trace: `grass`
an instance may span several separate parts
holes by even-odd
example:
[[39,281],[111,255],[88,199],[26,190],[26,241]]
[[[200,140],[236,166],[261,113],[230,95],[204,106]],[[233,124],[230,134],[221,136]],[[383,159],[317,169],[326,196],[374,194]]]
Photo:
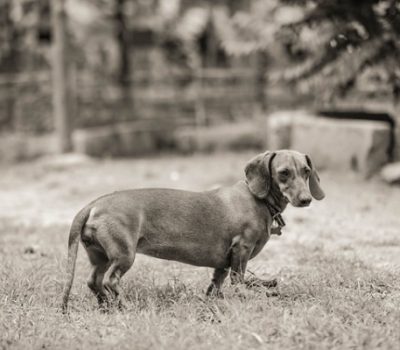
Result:
[[136,349],[301,349],[396,349],[400,343],[400,250],[398,205],[400,196],[400,189],[386,187],[376,180],[362,183],[354,175],[321,173],[327,199],[306,210],[289,208],[284,214],[288,226],[281,237],[274,236],[257,258],[250,262],[249,269],[259,277],[278,277],[278,296],[268,297],[265,290],[234,290],[227,282],[224,287],[225,299],[208,299],[203,295],[211,277],[211,270],[139,256],[122,282],[128,298],[128,310],[100,313],[86,285],[89,264],[81,247],[70,303],[70,316],[63,316],[58,309],[65,273],[66,244],[69,224],[75,212],[88,201],[100,194],[122,188],[157,186],[187,188],[198,190],[231,183],[242,177],[244,163],[252,154],[220,154],[182,158],[175,157],[97,162],[65,167],[46,162],[38,162],[1,169],[0,193],[2,199],[0,209],[0,349],[64,349],[99,348]]

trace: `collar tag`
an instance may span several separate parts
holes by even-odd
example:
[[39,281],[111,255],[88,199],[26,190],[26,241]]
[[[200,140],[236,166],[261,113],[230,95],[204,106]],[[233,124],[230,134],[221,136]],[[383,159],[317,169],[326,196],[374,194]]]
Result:
[[282,233],[282,229],[285,225],[285,222],[282,217],[281,214],[277,213],[274,217],[273,215],[273,225],[271,228],[271,234],[280,236]]
[[285,226],[286,224],[281,214],[279,212],[273,219],[275,220],[280,228]]

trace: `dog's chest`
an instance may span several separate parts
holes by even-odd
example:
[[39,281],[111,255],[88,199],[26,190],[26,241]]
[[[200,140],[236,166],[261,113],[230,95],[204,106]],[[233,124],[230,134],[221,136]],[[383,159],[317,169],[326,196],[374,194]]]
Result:
[[257,240],[256,241],[250,258],[254,258],[261,251],[268,241],[270,237],[270,228],[266,227],[265,228],[259,231],[259,235]]

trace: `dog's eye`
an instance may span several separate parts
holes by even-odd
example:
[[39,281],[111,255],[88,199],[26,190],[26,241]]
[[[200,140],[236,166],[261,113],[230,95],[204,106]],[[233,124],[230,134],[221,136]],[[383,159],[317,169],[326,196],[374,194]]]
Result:
[[306,176],[309,177],[311,172],[309,168],[304,168],[303,171]]
[[280,171],[279,170],[279,175],[281,178],[285,178],[289,176],[290,175],[290,171],[288,169],[284,169]]

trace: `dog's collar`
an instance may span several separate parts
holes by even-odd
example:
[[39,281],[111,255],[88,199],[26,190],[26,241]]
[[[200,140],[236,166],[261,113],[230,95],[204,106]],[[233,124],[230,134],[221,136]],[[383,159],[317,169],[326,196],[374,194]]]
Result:
[[[276,222],[276,226],[272,227],[272,230],[274,234],[281,235],[281,230],[286,224],[281,214],[282,210],[277,206],[273,204],[266,198],[263,202],[264,202],[268,209],[272,218],[272,223]],[[245,182],[248,187],[248,182],[246,178]]]
[[266,198],[265,203],[272,217],[273,222],[276,222],[277,225],[279,229],[280,229],[286,225],[284,220],[281,214],[281,210],[276,206],[271,203],[270,203]]

